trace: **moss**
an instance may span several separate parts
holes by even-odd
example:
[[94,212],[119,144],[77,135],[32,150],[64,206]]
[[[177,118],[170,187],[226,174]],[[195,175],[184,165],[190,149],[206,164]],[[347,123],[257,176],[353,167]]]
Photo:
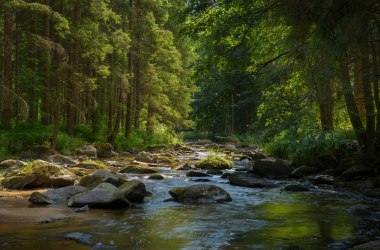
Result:
[[119,171],[121,173],[128,173],[145,174],[149,174],[158,173],[158,170],[151,168],[147,167],[143,167],[130,165],[130,166],[127,167]]
[[196,167],[198,168],[211,170],[212,169],[219,169],[217,170],[227,169],[231,168],[233,164],[232,161],[229,160],[217,155],[213,155],[206,158],[196,163]]
[[109,169],[109,167],[104,163],[100,161],[94,160],[88,160],[84,161],[75,166],[76,167],[90,169]]

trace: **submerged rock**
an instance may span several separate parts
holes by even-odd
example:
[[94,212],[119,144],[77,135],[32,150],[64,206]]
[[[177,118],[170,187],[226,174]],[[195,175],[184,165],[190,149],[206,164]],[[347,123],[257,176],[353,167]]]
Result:
[[80,185],[85,187],[92,188],[96,187],[98,184],[103,183],[109,183],[117,187],[118,187],[127,181],[125,180],[116,174],[112,173],[111,171],[103,170],[98,170],[96,171],[90,175],[85,176],[80,179],[79,184]]
[[228,178],[231,185],[248,187],[255,188],[271,188],[276,187],[279,185],[277,184],[267,180],[260,179],[252,175],[244,173],[231,173]]
[[96,158],[97,154],[97,152],[96,148],[92,145],[84,145],[82,146],[81,146],[77,148],[76,147],[76,152],[80,155],[84,155],[89,157]]
[[294,185],[287,185],[284,189],[284,191],[291,192],[303,192],[308,191],[310,190],[306,187],[301,185],[296,184]]
[[229,169],[231,168],[233,164],[231,161],[219,156],[211,156],[196,163],[196,168],[198,168],[208,170],[218,170]]
[[177,187],[170,190],[169,193],[174,199],[175,201],[185,203],[196,203],[201,202],[199,203],[220,202],[227,202],[232,201],[231,197],[229,193],[223,189],[219,187],[214,185],[199,184],[185,187]]
[[131,165],[119,171],[121,173],[127,173],[144,174],[151,174],[158,173],[159,171],[155,169],[149,167],[137,166]]
[[193,171],[189,171],[186,175],[188,177],[208,177],[211,176],[207,174],[202,172]]
[[20,168],[26,165],[26,163],[22,161],[18,160],[10,159],[9,160],[5,160],[0,163],[0,170],[10,169],[11,168],[15,169]]
[[306,166],[300,166],[292,171],[291,176],[292,177],[296,178],[300,178],[308,176],[317,174],[319,171],[319,169],[317,168]]
[[99,158],[111,158],[116,156],[117,154],[113,151],[114,149],[112,145],[109,143],[97,142],[93,144],[96,149],[98,159]]
[[120,186],[119,189],[126,199],[131,202],[143,202],[144,197],[148,195],[149,194],[146,190],[145,184],[142,182],[138,180],[133,180],[129,181]]
[[77,242],[81,244],[90,245],[92,245],[93,244],[91,240],[92,239],[92,235],[78,232],[72,232],[74,233],[67,234],[65,237],[65,239],[72,240]]
[[293,170],[290,166],[290,163],[284,160],[279,159],[267,158],[265,159],[261,159],[254,162],[253,171],[254,174],[264,177],[268,178],[277,179],[284,179],[289,178],[289,177]]
[[164,178],[165,177],[159,174],[154,174],[148,177],[150,178],[147,179],[156,180],[163,180]]
[[68,199],[67,204],[70,207],[82,207],[86,205],[90,207],[109,208],[116,208],[129,207],[130,203],[125,198],[122,192],[116,187],[111,184],[107,183],[101,183],[95,188],[91,190],[80,193],[73,196]]
[[36,160],[18,169],[8,171],[3,175],[4,179],[2,180],[1,184],[4,188],[13,189],[22,189],[44,187],[52,187],[54,188],[72,185],[75,180],[75,176],[63,167],[49,163],[45,161],[40,160]]
[[29,198],[29,201],[34,204],[41,204],[45,205],[54,203],[53,200],[50,199],[49,196],[46,195],[39,192],[33,192]]

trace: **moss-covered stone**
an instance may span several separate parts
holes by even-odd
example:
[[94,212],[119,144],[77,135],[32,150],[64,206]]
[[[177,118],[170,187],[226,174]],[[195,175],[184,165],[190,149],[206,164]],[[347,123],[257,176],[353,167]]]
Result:
[[73,175],[63,167],[52,164],[45,161],[40,160],[36,160],[18,169],[12,169],[3,173],[2,178],[1,184],[4,188],[13,189],[38,188],[36,187],[59,187],[68,186],[74,184],[75,176]]
[[104,169],[108,169],[109,167],[104,163],[100,161],[94,160],[86,160],[74,166],[75,167],[87,169],[97,169],[95,170]]
[[98,170],[93,173],[93,174],[82,177],[79,182],[79,185],[90,188],[95,188],[98,184],[103,183],[109,183],[117,187],[121,185],[127,181],[125,180],[119,176],[118,175],[106,170]]
[[151,174],[158,173],[159,171],[155,169],[149,167],[145,167],[139,166],[130,165],[123,169],[118,172],[123,173],[127,173],[144,174]]
[[119,189],[123,194],[126,199],[131,202],[142,202],[144,198],[148,193],[146,190],[145,184],[142,182],[138,180],[133,180],[129,181],[120,186]]
[[150,178],[147,179],[156,180],[161,180],[165,178],[161,175],[159,174],[154,174],[148,177]]
[[112,145],[109,143],[97,142],[93,144],[96,149],[97,153],[97,157],[100,158],[110,158],[116,156],[117,154],[113,151],[114,149]]
[[232,161],[226,159],[220,156],[209,156],[209,157],[199,161],[200,162],[197,162],[195,166],[198,168],[202,169],[211,170],[220,170],[227,169],[231,168],[233,164]]
[[48,196],[39,192],[33,192],[29,198],[29,201],[34,204],[39,204],[44,205],[51,204],[54,202]]

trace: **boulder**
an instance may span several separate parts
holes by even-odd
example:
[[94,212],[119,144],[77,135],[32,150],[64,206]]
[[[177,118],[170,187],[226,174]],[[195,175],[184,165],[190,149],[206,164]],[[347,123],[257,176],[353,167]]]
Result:
[[334,184],[335,180],[336,179],[332,176],[328,175],[317,175],[307,178],[315,185],[323,185],[325,184],[330,185]]
[[24,166],[27,164],[24,162],[19,160],[9,159],[10,160],[5,160],[0,163],[0,170],[11,169],[9,168],[16,169]]
[[260,179],[252,175],[244,173],[233,173],[228,176],[229,181],[231,185],[248,187],[255,188],[272,188],[278,186],[278,184],[272,182],[267,180]]
[[190,170],[194,168],[190,165],[191,164],[186,163],[184,165],[176,169],[176,170],[183,171]]
[[136,161],[148,163],[154,163],[155,161],[154,162],[154,157],[153,157],[149,154],[143,151],[143,152],[138,153],[138,154],[135,158],[134,160]]
[[173,197],[175,201],[183,203],[195,203],[202,202],[200,203],[219,202],[228,202],[232,200],[228,192],[223,189],[219,187],[214,185],[199,184],[185,187],[180,187],[172,188],[168,193]]
[[93,173],[89,175],[82,177],[79,182],[79,185],[89,188],[93,188],[97,186],[98,184],[103,183],[109,183],[117,187],[118,187],[127,181],[125,180],[118,175],[106,170],[98,170]]
[[380,249],[380,240],[376,240],[378,241],[372,241],[359,245],[355,246],[352,248],[350,249],[355,250],[376,250]]
[[201,172],[194,171],[190,171],[185,175],[188,177],[208,177],[209,175],[205,173]]
[[221,175],[219,176],[223,175],[223,171],[219,170],[208,170],[206,173],[206,174],[211,175]]
[[27,150],[22,152],[20,156],[23,159],[46,159],[50,156],[57,154],[57,152],[53,149],[49,148],[45,146],[36,146],[31,148],[30,148]]
[[146,167],[140,166],[131,165],[119,171],[121,173],[126,173],[143,174],[151,174],[158,173],[159,171],[155,169],[148,167]]
[[120,191],[128,201],[133,202],[143,202],[144,197],[148,195],[149,194],[146,190],[145,184],[142,182],[138,180],[132,180],[125,183],[121,186],[119,188]]
[[372,169],[371,168],[364,165],[357,165],[348,169],[341,174],[348,180],[352,180],[357,179],[363,176],[366,176],[372,173]]
[[69,186],[68,186],[55,189],[49,190],[44,193],[46,195],[52,200],[55,202],[63,201],[66,202],[66,200],[72,196],[89,190],[88,188],[82,186],[74,185],[76,186],[73,185]]
[[235,145],[231,144],[226,144],[224,148],[226,149],[224,150],[231,151],[236,151],[236,149],[237,149]]
[[303,192],[308,191],[310,190],[306,187],[301,185],[295,184],[293,185],[287,185],[284,189],[284,191],[291,192]]
[[259,152],[254,152],[252,156],[251,156],[253,160],[257,160],[266,158],[267,157],[263,154]]
[[96,149],[97,157],[100,158],[111,158],[116,156],[117,154],[113,151],[114,149],[112,145],[109,143],[97,142],[93,144]]
[[45,194],[43,194],[39,192],[34,192],[30,195],[29,200],[30,202],[34,204],[41,204],[45,205],[55,203]]
[[53,155],[46,158],[46,161],[52,163],[59,165],[67,166],[72,165],[78,164],[78,162],[71,158],[63,155],[57,154],[55,155]]
[[308,176],[317,174],[319,171],[319,169],[314,167],[304,166],[300,166],[292,171],[291,176],[292,177],[296,178],[300,178]]
[[84,155],[92,158],[96,158],[97,156],[97,152],[96,148],[92,145],[84,145],[82,146],[81,146],[77,148],[76,149],[77,154],[82,155]]
[[45,161],[40,160],[36,160],[18,169],[8,171],[3,174],[4,179],[1,181],[1,185],[5,188],[12,189],[23,189],[45,187],[50,187],[55,188],[73,185],[76,177],[63,167],[49,163]]
[[290,165],[290,163],[284,160],[269,158],[265,158],[267,159],[263,159],[255,161],[253,167],[253,173],[260,176],[268,178],[277,179],[284,179],[289,178],[289,177],[293,170]]
[[323,153],[319,155],[318,156],[316,160],[316,166],[321,169],[325,170],[326,169],[330,169],[337,168],[337,167],[339,163],[338,161],[332,153]]
[[108,166],[104,163],[100,161],[94,160],[86,160],[82,162],[74,166],[74,167],[88,169],[108,169]]
[[165,177],[159,174],[154,174],[148,177],[150,178],[147,179],[156,180],[163,180],[164,178]]
[[156,163],[161,164],[173,164],[174,162],[175,161],[167,157],[159,157],[156,159]]
[[130,203],[125,198],[122,192],[118,188],[111,184],[107,183],[102,183],[95,187],[94,189],[77,194],[73,196],[68,199],[67,204],[70,207],[82,207],[86,205],[90,207],[109,208],[114,208],[129,207]]
[[224,173],[223,173],[220,178],[224,179],[228,179],[229,177],[232,173],[228,172]]
[[214,169],[218,170],[229,169],[232,167],[233,163],[229,160],[226,159],[219,156],[210,156],[210,157],[203,159],[196,163],[196,168],[198,168],[208,170]]

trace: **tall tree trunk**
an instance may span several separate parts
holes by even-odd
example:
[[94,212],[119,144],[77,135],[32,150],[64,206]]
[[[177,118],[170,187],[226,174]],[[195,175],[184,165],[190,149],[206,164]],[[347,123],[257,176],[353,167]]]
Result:
[[[35,76],[34,76],[32,84],[30,84],[28,89],[29,91],[29,121],[33,123],[38,120],[38,100],[36,96],[36,87],[35,87],[38,83],[36,79],[37,74],[38,70],[37,53],[37,46],[36,42],[33,41],[32,48],[32,56],[33,60],[30,66],[32,70],[33,69]],[[38,18],[37,14],[33,14],[33,33],[36,34],[38,33]]]
[[[380,100],[379,96],[380,68],[380,42],[378,39],[377,41],[373,41],[371,44],[372,59],[373,73],[373,82],[374,82],[373,86],[374,94],[374,98],[376,109],[376,137],[377,143],[380,143]],[[380,32],[379,35],[380,37]]]
[[112,132],[108,138],[108,142],[114,145],[115,141],[116,138],[119,132],[120,125],[121,121],[122,109],[121,104],[124,103],[125,99],[121,88],[119,90],[118,102],[116,106],[117,108],[117,110],[114,125]]
[[[69,81],[67,95],[68,93],[67,116],[67,130],[68,134],[72,135],[74,133],[74,129],[76,125],[78,114],[77,116],[78,110],[78,88],[75,81],[76,81],[75,76],[75,71],[79,70],[80,46],[79,41],[75,40],[73,47],[73,50],[71,54],[71,78]],[[74,8],[74,27],[78,27],[81,21],[81,0],[76,0]]]
[[353,86],[354,92],[354,98],[360,117],[362,121],[365,121],[366,117],[366,113],[364,97],[364,84],[363,79],[364,81],[363,72],[363,68],[362,61],[358,60],[353,63],[354,83],[354,88]]
[[363,126],[362,120],[360,119],[360,115],[354,99],[353,90],[350,81],[349,69],[348,67],[347,60],[343,60],[341,61],[340,62],[340,80],[345,101],[350,120],[354,130],[357,138],[360,144],[365,145],[366,141],[365,130]]
[[154,111],[151,104],[148,102],[147,114],[147,118],[146,131],[147,133],[152,134],[154,133],[154,123],[153,119]]
[[7,129],[11,128],[12,100],[12,84],[13,80],[12,69],[12,61],[13,51],[12,47],[13,39],[13,28],[15,15],[14,10],[8,9],[4,11],[4,74],[3,72],[4,77],[3,96],[3,105],[2,118],[3,128]]
[[62,71],[62,66],[61,59],[57,57],[57,66],[56,79],[54,108],[54,127],[51,145],[51,148],[54,149],[56,148],[59,131],[60,123],[60,109],[61,91]]
[[333,95],[332,90],[331,81],[326,81],[325,83],[319,84],[316,83],[317,94],[318,102],[320,113],[320,119],[321,127],[324,131],[329,132],[333,130],[334,129],[333,118]]
[[[51,64],[51,57],[50,53],[49,48],[45,48],[45,53],[46,59],[45,57],[44,74],[45,74],[44,79],[44,90],[42,93],[41,114],[41,124],[46,125],[50,123],[50,107],[51,107],[49,94],[51,88],[50,84],[51,80],[50,72]],[[44,19],[44,35],[46,39],[50,39],[50,16],[46,15]],[[50,7],[50,0],[45,0],[45,4]]]
[[[127,96],[127,108],[126,112],[125,129],[125,137],[127,137],[130,135],[132,128],[133,117],[133,113],[134,105],[133,106],[134,79],[131,77],[129,80],[129,88]],[[128,17],[128,23],[129,33],[132,34],[133,24],[133,0],[130,0],[129,3],[130,7],[130,11]],[[133,71],[132,64],[133,66],[132,59],[132,45],[128,50],[128,71],[132,76]],[[131,36],[132,38],[133,39],[133,36]],[[133,45],[133,40],[132,42]]]

